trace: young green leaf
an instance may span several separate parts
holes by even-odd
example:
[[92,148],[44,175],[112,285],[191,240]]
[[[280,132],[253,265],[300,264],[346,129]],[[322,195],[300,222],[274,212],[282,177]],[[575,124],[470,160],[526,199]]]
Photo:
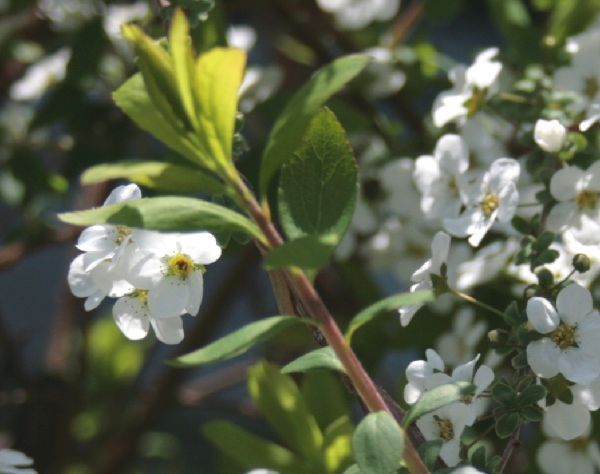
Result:
[[302,323],[302,320],[294,316],[275,316],[251,323],[221,338],[206,346],[188,354],[179,357],[173,360],[170,364],[183,367],[186,366],[198,366],[229,359],[244,353],[253,347],[275,335],[282,330],[294,324]]
[[352,423],[347,415],[345,415],[332,422],[326,429],[324,435],[324,454],[327,472],[336,473],[350,464],[352,457],[352,443],[353,427]]
[[327,369],[341,372],[345,372],[344,368],[331,347],[327,346],[312,351],[299,357],[282,368],[281,372],[285,374],[300,372],[305,372],[316,369]]
[[115,179],[126,179],[143,186],[165,192],[220,194],[225,193],[225,186],[218,178],[201,169],[163,162],[124,161],[124,162],[102,164],[91,167],[84,172],[81,178],[82,184],[90,184]]
[[362,55],[350,55],[338,59],[327,65],[315,73],[311,78],[292,98],[278,118],[272,130],[263,154],[260,178],[260,191],[264,195],[273,176],[279,169],[283,163],[292,158],[291,152],[297,148],[304,133],[313,115],[336,93],[363,70],[369,62],[369,57]]
[[224,421],[215,421],[203,424],[202,431],[205,437],[226,455],[234,460],[244,469],[263,468],[272,469],[283,472],[297,472],[301,471],[302,462],[289,450],[277,444],[265,440],[252,434],[230,422]]
[[304,236],[287,242],[273,249],[266,257],[264,263],[266,268],[273,269],[289,267],[298,267],[307,270],[318,270],[327,264],[335,248],[335,244],[327,243],[327,237],[321,239],[316,236]]
[[323,461],[322,457],[323,435],[313,415],[309,412],[299,391],[292,379],[288,376],[281,374],[278,368],[263,361],[248,370],[248,389],[257,406],[273,427],[294,451],[300,454],[313,464],[322,465]]
[[340,241],[350,222],[354,209],[358,189],[357,176],[357,166],[345,133],[334,114],[329,109],[322,109],[311,121],[300,147],[296,151],[293,158],[282,167],[279,188],[278,200],[281,223],[288,237],[294,239],[309,235],[324,238],[333,245]]
[[468,397],[473,395],[476,387],[471,383],[463,381],[459,381],[439,386],[425,392],[421,396],[415,404],[409,409],[404,418],[403,424],[404,428],[422,416],[438,409],[451,403],[463,400]]
[[321,370],[306,372],[302,378],[301,392],[304,400],[309,410],[314,416],[322,430],[326,430],[331,424],[340,418],[348,414],[349,410],[349,405],[347,399],[347,392],[343,387],[339,376],[329,371]]
[[182,231],[205,230],[213,232],[238,232],[246,234],[258,239],[263,239],[261,232],[256,225],[242,215],[225,207],[202,200],[186,197],[167,196],[163,197],[147,198],[81,211],[63,213],[58,216],[63,222],[83,226],[106,223],[146,229],[168,231]]
[[355,331],[372,320],[379,315],[391,311],[395,310],[404,305],[420,304],[434,299],[433,291],[428,290],[421,290],[421,291],[402,293],[385,298],[364,309],[351,320],[345,334],[346,340],[350,342]]
[[358,426],[353,437],[353,450],[360,472],[374,474],[395,474],[399,467],[403,455],[404,445],[404,433],[391,415],[382,411],[368,414]]

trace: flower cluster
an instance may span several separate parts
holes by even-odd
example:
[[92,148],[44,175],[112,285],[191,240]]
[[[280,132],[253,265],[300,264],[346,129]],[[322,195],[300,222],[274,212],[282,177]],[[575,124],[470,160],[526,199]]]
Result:
[[[197,315],[202,299],[204,265],[215,262],[221,255],[221,250],[214,236],[207,232],[181,233],[164,233],[130,228],[122,225],[101,224],[87,228],[82,232],[76,245],[83,253],[76,257],[70,267],[68,277],[69,286],[75,296],[86,298],[84,306],[87,311],[94,309],[107,297],[117,298],[113,308],[113,316],[116,323],[125,336],[133,340],[145,338],[151,325],[158,339],[167,344],[177,344],[184,338],[182,314]],[[134,183],[115,188],[105,201],[104,206],[141,198],[141,191]]]

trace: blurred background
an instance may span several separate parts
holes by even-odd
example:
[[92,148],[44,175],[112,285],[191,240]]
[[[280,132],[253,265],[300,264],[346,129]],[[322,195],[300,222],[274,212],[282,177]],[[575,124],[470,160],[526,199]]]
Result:
[[[0,447],[18,448],[34,458],[39,473],[183,473],[244,472],[240,465],[209,442],[199,428],[214,419],[229,419],[268,439],[278,439],[248,395],[245,383],[247,369],[263,357],[282,365],[316,345],[308,333],[287,332],[260,350],[228,363],[197,370],[174,369],[163,361],[201,346],[251,320],[278,314],[269,283],[253,245],[235,241],[205,276],[205,298],[197,318],[185,317],[186,335],[183,344],[171,348],[149,337],[143,341],[127,341],[113,322],[109,303],[88,314],[69,290],[66,277],[79,229],[59,224],[57,212],[100,205],[116,182],[82,186],[78,180],[83,170],[95,164],[131,160],[180,160],[128,120],[111,101],[111,92],[135,71],[133,52],[119,34],[121,23],[134,21],[155,37],[163,36],[174,6],[184,7],[195,29],[197,45],[226,43],[248,50],[249,66],[240,103],[239,164],[251,183],[255,182],[261,149],[275,117],[289,98],[316,68],[345,53],[366,52],[375,58],[368,70],[329,104],[348,131],[361,167],[361,202],[352,228],[334,264],[317,277],[317,286],[341,324],[379,297],[405,289],[408,276],[429,253],[429,240],[413,229],[412,241],[393,242],[397,232],[411,232],[401,214],[417,204],[401,160],[431,152],[439,132],[432,128],[429,113],[435,95],[449,86],[447,71],[457,63],[470,63],[475,53],[489,46],[499,46],[514,69],[532,60],[548,37],[559,43],[592,20],[600,2],[591,0],[578,12],[574,0],[232,0],[198,0],[117,2],[94,0],[0,0]],[[399,400],[406,365],[440,343],[439,334],[450,329],[452,319],[437,316],[459,310],[450,306],[431,309],[402,331],[394,314],[381,318],[355,338],[360,359],[391,396]],[[307,397],[341,412],[360,413],[360,408],[335,377],[318,373],[309,380],[297,379]],[[513,461],[520,472],[537,472],[533,455],[519,454]],[[534,433],[525,441],[531,454],[539,440]],[[157,191],[143,189],[147,197]]]

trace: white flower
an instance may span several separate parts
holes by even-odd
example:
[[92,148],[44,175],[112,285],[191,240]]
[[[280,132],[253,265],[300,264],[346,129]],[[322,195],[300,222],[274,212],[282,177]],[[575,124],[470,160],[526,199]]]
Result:
[[23,77],[12,84],[9,93],[10,98],[14,100],[33,100],[37,99],[43,95],[48,87],[63,80],[66,74],[66,68],[71,56],[71,52],[68,48],[63,48],[39,61],[29,67]]
[[265,101],[271,97],[279,88],[283,80],[283,74],[281,69],[275,64],[270,66],[251,66],[246,69],[242,83],[239,90],[240,102],[240,110],[245,113],[250,112],[256,105]]
[[494,91],[495,85],[502,68],[502,63],[494,60],[499,52],[498,48],[489,48],[478,54],[472,66],[457,65],[449,73],[449,79],[453,84],[453,88],[438,95],[434,102],[432,114],[434,125],[439,128],[451,122],[456,122],[460,125],[464,124],[469,112],[467,102],[476,94],[483,94],[483,97]]
[[368,95],[373,98],[380,98],[389,96],[399,91],[404,85],[406,81],[406,74],[395,66],[392,52],[387,48],[378,47],[369,49],[364,52],[372,58],[366,69],[369,79],[365,88]]
[[433,156],[421,156],[415,161],[414,179],[417,187],[421,194],[421,209],[427,218],[434,218],[453,217],[458,215],[462,204],[458,182],[469,166],[469,152],[466,144],[460,136],[451,134],[446,134],[439,139],[436,145]]
[[246,25],[241,25],[237,26],[230,26],[227,30],[226,34],[227,40],[227,44],[231,47],[241,49],[247,52],[253,48],[256,42],[256,36],[257,38],[256,30],[250,26]]
[[508,239],[503,241],[497,241],[481,248],[470,258],[465,260],[457,265],[457,269],[456,288],[462,290],[486,283],[497,277],[505,268],[511,257],[520,249],[520,245],[518,241],[514,239]]
[[132,340],[136,340],[143,339],[148,334],[150,324],[152,326],[158,339],[164,343],[169,344],[177,344],[183,340],[184,335],[182,319],[180,315],[167,318],[159,318],[153,315],[150,310],[148,304],[148,291],[144,290],[138,290],[128,295],[119,298],[113,307],[113,317],[117,325],[126,337]]
[[589,439],[583,442],[578,440],[571,443],[555,440],[549,440],[543,443],[537,454],[537,461],[540,468],[544,474],[563,474],[571,472],[578,474],[596,474],[600,469],[600,450],[598,444],[595,440]]
[[576,166],[568,166],[557,171],[552,177],[550,184],[550,191],[552,195],[558,202],[550,211],[547,221],[547,229],[556,232],[561,232],[568,229],[577,240],[583,244],[590,245],[600,243],[600,161],[593,163],[585,172]]
[[470,416],[468,407],[459,403],[453,403],[425,415],[420,418],[416,421],[416,425],[427,440],[442,439],[442,446],[440,450],[440,458],[450,467],[457,465],[460,461],[460,438],[466,426],[466,423]]
[[460,131],[460,135],[466,143],[472,155],[476,157],[478,163],[488,165],[495,159],[500,156],[506,156],[508,152],[506,144],[510,141],[514,128],[510,123],[496,116],[479,111],[466,120]]
[[406,369],[406,375],[408,382],[404,388],[404,400],[409,404],[414,404],[425,391],[440,385],[438,378],[435,374],[443,374],[445,369],[445,365],[443,360],[435,350],[431,349],[427,349],[425,353],[426,355],[426,360],[419,360],[411,362]]
[[123,278],[123,271],[120,265],[115,266],[108,260],[102,261],[91,269],[86,267],[86,254],[81,254],[73,260],[70,266],[68,274],[68,284],[73,295],[77,297],[86,298],[84,305],[85,311],[90,311],[98,307],[103,300],[108,296],[113,297],[119,297],[129,293],[135,288]]
[[475,348],[486,332],[487,326],[484,321],[475,321],[475,313],[472,308],[463,307],[459,310],[454,318],[451,331],[442,335],[437,341],[437,350],[442,358],[451,366],[455,366],[466,362],[473,357]]
[[136,231],[134,237],[138,249],[130,254],[128,260],[128,278],[137,289],[148,290],[147,301],[150,312],[157,318],[173,318],[186,312],[194,316],[198,312],[203,293],[203,265],[215,262],[221,255],[221,249],[217,244],[215,237],[207,232],[181,233],[160,233],[149,231]]
[[567,130],[558,120],[551,120],[537,119],[534,129],[534,139],[538,146],[543,150],[550,153],[555,153],[561,150],[565,143]]
[[128,5],[111,4],[107,5],[106,9],[102,17],[104,30],[111,41],[120,52],[129,56],[131,54],[132,48],[123,37],[121,33],[121,28],[124,24],[132,22],[135,20],[142,19],[149,15],[150,10],[147,2],[139,1]]
[[[411,279],[414,283],[410,288],[411,292],[422,290],[427,290],[433,288],[431,279],[431,275],[441,275],[442,266],[446,263],[448,256],[451,240],[450,236],[442,231],[438,231],[434,237],[431,246],[431,259],[426,261],[422,266],[413,273]],[[415,305],[410,305],[399,308],[400,321],[402,326],[407,326],[416,312],[422,307],[422,303]]]
[[0,473],[5,474],[36,474],[36,471],[31,467],[34,461],[22,452],[10,449],[0,449]]
[[464,186],[465,201],[466,208],[458,218],[444,218],[444,227],[451,234],[460,237],[470,236],[468,240],[472,246],[477,247],[496,219],[500,222],[507,222],[514,216],[519,200],[519,195],[516,185],[520,172],[520,165],[516,160],[508,158],[500,158],[493,162],[489,171],[485,173],[478,184]]
[[376,229],[377,221],[374,212],[360,195],[356,203],[352,220],[347,231],[335,251],[336,258],[343,260],[347,259],[355,252],[357,245],[359,236],[371,234]]
[[336,23],[340,28],[354,30],[362,28],[374,21],[386,21],[392,19],[400,7],[400,0],[317,0],[317,3],[321,9],[334,15]]
[[[76,247],[85,253],[83,259],[85,263],[85,269],[90,270],[102,262],[108,259],[113,261],[113,264],[117,264],[120,257],[130,241],[132,231],[129,227],[117,225],[103,224],[87,227],[80,235]],[[141,197],[141,192],[138,186],[134,184],[119,186],[113,190],[104,202],[103,206],[107,206],[121,202],[140,199]]]
[[471,466],[462,466],[453,470],[452,470],[450,474],[486,474]]
[[589,384],[600,375],[600,314],[594,310],[591,294],[584,288],[574,283],[560,291],[556,298],[556,310],[549,301],[541,297],[532,297],[527,304],[527,315],[529,322],[537,332],[547,336],[529,343],[527,347],[527,360],[535,374],[544,378],[550,378],[560,373],[570,381],[581,384]]

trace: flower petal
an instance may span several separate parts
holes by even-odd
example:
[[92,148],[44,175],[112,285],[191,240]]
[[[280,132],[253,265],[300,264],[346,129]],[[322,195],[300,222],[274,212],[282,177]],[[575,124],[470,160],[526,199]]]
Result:
[[186,281],[174,276],[169,276],[164,278],[153,288],[148,291],[148,305],[152,314],[157,318],[169,318],[179,316],[185,312],[190,298],[190,290]]
[[163,319],[151,319],[151,323],[157,337],[160,341],[166,344],[177,344],[183,340],[184,334],[182,318],[179,316]]
[[574,199],[578,192],[578,182],[584,176],[584,172],[580,168],[573,166],[569,166],[559,170],[552,176],[550,184],[550,191],[553,197],[559,201],[568,201]]
[[545,414],[546,421],[558,436],[565,440],[571,440],[580,436],[585,433],[589,425],[591,419],[590,412],[584,406],[575,403],[568,405],[556,399],[554,404],[548,407]]
[[591,357],[579,348],[569,348],[560,352],[558,360],[558,368],[565,378],[575,383],[586,385],[592,383],[600,374],[600,359]]
[[203,276],[201,271],[195,270],[188,278],[189,293],[190,295],[188,303],[186,307],[186,312],[193,316],[197,315],[203,296]]
[[90,272],[84,271],[84,262],[85,254],[81,254],[74,259],[69,267],[68,278],[68,282],[70,289],[74,296],[79,297],[87,297],[94,293],[97,289]]
[[549,378],[553,377],[559,373],[558,362],[560,349],[549,339],[545,337],[537,341],[530,342],[526,348],[528,362],[533,371],[538,377]]
[[439,163],[440,167],[448,173],[455,175],[462,174],[468,169],[469,163],[469,153],[467,145],[461,136],[454,134],[445,134],[438,141],[435,148],[435,157]]
[[586,386],[577,384],[571,387],[574,398],[574,402],[580,403],[590,411],[595,411],[600,409],[600,379],[598,379]]
[[577,205],[571,201],[559,202],[553,206],[548,215],[546,225],[547,229],[556,232],[560,232],[567,226],[574,226],[578,221],[579,212]]
[[83,230],[78,239],[76,246],[79,250],[87,252],[90,251],[106,251],[114,248],[115,246],[114,240],[116,236],[116,232],[113,225],[94,225]]
[[425,353],[426,353],[426,357],[428,365],[430,366],[432,370],[443,371],[445,370],[445,365],[443,360],[439,354],[435,350],[431,349],[427,349]]
[[104,202],[103,206],[106,206],[126,201],[140,199],[141,197],[141,190],[137,185],[132,183],[132,184],[118,186],[112,191]]
[[476,364],[480,357],[478,353],[475,358],[468,362],[460,365],[455,368],[452,373],[452,379],[455,381],[468,381],[470,382],[473,378],[473,372]]
[[597,311],[593,311],[588,315],[579,323],[577,328],[578,340],[578,344],[585,353],[593,357],[600,358],[600,344],[598,343],[600,340],[600,315]]
[[84,308],[87,312],[97,308],[101,303],[107,295],[107,293],[101,289],[97,289],[93,294],[88,297],[84,303]]
[[591,313],[593,309],[593,302],[591,294],[588,290],[577,284],[574,283],[561,290],[558,294],[556,302],[556,307],[562,320],[571,324],[576,324],[583,320],[585,316]]
[[129,297],[125,296],[118,299],[113,307],[113,317],[118,327],[127,338],[131,340],[138,340],[143,339],[147,335],[149,328],[149,322],[148,309],[145,303],[139,297]]
[[485,365],[481,365],[474,375],[473,382],[476,387],[476,396],[482,392],[490,386],[493,381],[495,377],[493,370],[489,367]]
[[178,235],[178,242],[183,253],[189,255],[195,263],[205,264],[210,264],[219,259],[222,253],[222,249],[218,245],[215,237],[210,232],[195,232],[193,233],[183,233]]
[[538,333],[548,334],[557,328],[560,323],[560,319],[558,314],[553,306],[547,299],[540,297],[533,297],[528,300],[526,310],[528,320]]
[[453,467],[460,462],[459,449],[460,451],[460,439],[455,437],[455,438],[449,441],[444,443],[441,448],[439,454],[440,458],[446,463],[448,467]]

